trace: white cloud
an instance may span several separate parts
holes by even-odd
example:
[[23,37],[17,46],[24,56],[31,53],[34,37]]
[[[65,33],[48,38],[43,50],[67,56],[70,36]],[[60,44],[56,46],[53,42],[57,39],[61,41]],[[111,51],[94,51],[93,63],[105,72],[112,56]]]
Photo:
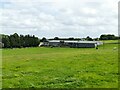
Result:
[[77,37],[84,37],[88,35],[90,35],[92,37],[97,37],[101,34],[106,33],[112,33],[117,35],[118,31],[118,21],[117,23],[118,15],[117,8],[118,0],[109,0],[111,1],[105,0],[90,0],[92,1],[86,0],[33,0],[1,0],[0,3],[4,4],[4,7],[0,7],[0,10],[2,13],[1,17],[0,22],[1,27],[3,28],[2,33],[9,34],[16,32],[20,34],[34,34],[40,37],[44,37],[42,36],[49,37],[53,37],[57,36],[62,37],[72,37],[70,36]]

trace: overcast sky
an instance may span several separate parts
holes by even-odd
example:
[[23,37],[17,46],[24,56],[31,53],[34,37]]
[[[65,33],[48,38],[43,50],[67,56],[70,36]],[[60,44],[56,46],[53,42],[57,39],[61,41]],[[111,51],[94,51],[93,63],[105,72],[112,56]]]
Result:
[[54,37],[84,37],[88,36],[93,37],[98,37],[102,34],[113,34],[118,35],[118,1],[120,0],[0,0],[0,12],[2,12],[0,15],[0,21],[1,33],[6,34],[12,34],[16,32],[16,33],[21,34],[26,34],[35,35],[39,37],[40,38],[45,37],[49,38]]

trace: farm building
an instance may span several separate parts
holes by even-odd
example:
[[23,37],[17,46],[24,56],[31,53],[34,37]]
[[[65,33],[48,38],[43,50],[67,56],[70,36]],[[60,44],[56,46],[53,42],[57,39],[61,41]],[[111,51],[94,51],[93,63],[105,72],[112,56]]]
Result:
[[102,45],[103,43],[99,41],[75,41],[65,40],[67,41],[63,40],[50,40],[46,42],[41,42],[39,46],[46,46],[59,47],[65,47],[78,48],[93,48],[99,45]]

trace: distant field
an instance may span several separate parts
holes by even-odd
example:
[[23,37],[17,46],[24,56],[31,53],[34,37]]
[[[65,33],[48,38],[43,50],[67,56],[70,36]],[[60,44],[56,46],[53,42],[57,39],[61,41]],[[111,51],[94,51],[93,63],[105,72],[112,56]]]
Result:
[[[97,51],[95,48],[38,48],[32,48],[12,49],[4,49],[3,52],[3,68],[2,66],[3,74],[3,88],[31,88],[29,87],[38,88],[117,88],[118,86],[118,44],[104,44],[102,47],[101,45]],[[112,49],[117,46],[117,49]]]
[[100,40],[104,42],[102,43],[118,43],[118,40]]

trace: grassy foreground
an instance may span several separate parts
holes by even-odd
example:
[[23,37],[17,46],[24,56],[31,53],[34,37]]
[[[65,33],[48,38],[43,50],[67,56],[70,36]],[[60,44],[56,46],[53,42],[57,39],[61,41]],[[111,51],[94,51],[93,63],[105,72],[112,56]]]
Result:
[[[118,86],[118,44],[106,44],[104,45],[99,47],[98,51],[94,48],[38,48],[33,48],[13,49],[4,49],[3,52],[3,68],[2,66],[3,74],[3,88],[31,88],[29,87],[36,88],[117,88]],[[113,50],[114,47],[117,47],[117,49]]]

